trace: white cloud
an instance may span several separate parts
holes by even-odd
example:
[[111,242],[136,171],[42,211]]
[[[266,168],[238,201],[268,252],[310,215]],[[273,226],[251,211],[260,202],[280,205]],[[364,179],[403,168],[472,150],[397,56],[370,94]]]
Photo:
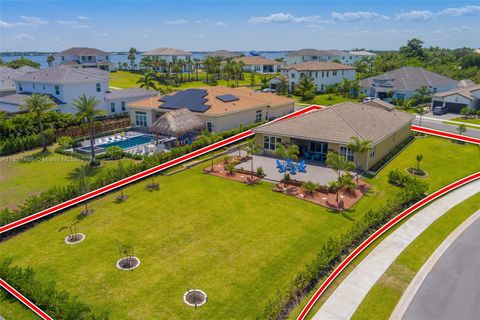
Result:
[[452,16],[460,16],[473,14],[480,13],[480,6],[476,5],[468,5],[466,6],[454,8],[448,8],[438,12],[439,15]]
[[1,20],[0,21],[0,28],[11,28],[12,26],[11,24],[5,21]]
[[358,11],[356,12],[346,12],[342,13],[334,12],[331,13],[332,18],[336,21],[349,22],[358,22],[365,21],[380,20],[384,20],[388,19],[388,17],[379,13],[375,12],[363,11]]
[[210,20],[206,19],[202,19],[204,20],[200,19],[196,19],[198,20],[194,20],[194,23],[199,24],[206,23]]
[[396,15],[396,19],[400,21],[424,21],[432,19],[434,17],[434,13],[430,11],[426,10],[412,10],[414,11],[406,12],[400,12],[402,13]]
[[449,30],[449,31],[454,32],[461,32],[473,30],[475,29],[469,26],[459,26],[457,27],[451,27]]
[[33,40],[34,38],[34,37],[28,34],[23,33],[19,33],[21,34],[13,35],[11,38],[11,39],[16,40]]
[[218,22],[217,22],[213,25],[218,26],[227,26],[227,23],[220,21]]
[[21,19],[25,21],[26,21],[25,24],[34,26],[48,24],[48,21],[42,19],[38,17],[28,16],[21,16]]
[[91,27],[86,25],[81,22],[77,20],[57,20],[56,22],[57,24],[63,26],[67,26],[76,29],[90,29]]
[[177,19],[179,20],[164,21],[163,23],[165,24],[176,25],[187,24],[188,22],[187,20],[183,19]]
[[251,17],[247,22],[255,24],[276,23],[307,23],[322,22],[319,16],[302,16],[298,17],[293,15],[289,13],[274,13],[268,16]]
[[89,20],[92,18],[85,16],[78,16],[77,19],[80,20]]

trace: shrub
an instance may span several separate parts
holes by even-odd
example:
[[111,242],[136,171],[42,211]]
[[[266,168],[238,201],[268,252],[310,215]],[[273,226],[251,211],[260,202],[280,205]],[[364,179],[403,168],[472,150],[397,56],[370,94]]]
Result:
[[123,148],[122,148],[118,146],[110,146],[112,147],[108,147],[105,151],[105,154],[107,158],[117,160],[122,158],[124,154]]
[[66,136],[60,136],[62,137],[58,137],[56,141],[61,147],[67,149],[65,148],[70,148],[72,147],[74,142],[72,137]]
[[233,163],[229,162],[226,165],[226,169],[229,175],[233,175],[233,174],[235,170],[235,165]]
[[301,186],[303,190],[304,190],[307,195],[313,195],[313,194],[319,187],[319,185],[318,184],[311,181],[306,181],[308,182],[304,182]]
[[[7,155],[22,151],[31,149],[36,148],[41,146],[41,139],[39,134],[32,134],[30,135],[22,135],[11,137],[4,139],[0,140],[0,155]],[[48,145],[52,144],[55,141],[53,129],[48,129],[44,131],[47,144]]]
[[256,172],[258,176],[262,177],[264,176],[264,172],[263,167],[259,166],[258,168],[257,166]]

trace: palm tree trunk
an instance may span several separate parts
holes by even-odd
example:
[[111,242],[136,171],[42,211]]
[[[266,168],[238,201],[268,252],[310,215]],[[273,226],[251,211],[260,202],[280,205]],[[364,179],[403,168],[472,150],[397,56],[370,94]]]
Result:
[[42,152],[46,152],[47,150],[46,140],[44,132],[43,124],[40,118],[40,116],[37,116],[37,123],[39,128],[42,147]]
[[252,154],[251,163],[251,177],[252,181],[250,182],[254,183],[253,182],[254,177],[253,172],[254,165],[253,160],[253,156]]
[[91,162],[93,163],[95,160],[94,140],[93,137],[93,127],[91,123],[89,123],[90,138],[91,154]]

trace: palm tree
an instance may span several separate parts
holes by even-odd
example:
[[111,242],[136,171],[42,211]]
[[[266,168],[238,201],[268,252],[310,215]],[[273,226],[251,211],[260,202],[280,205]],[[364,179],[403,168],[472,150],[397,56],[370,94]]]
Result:
[[247,155],[251,157],[251,181],[253,182],[254,162],[253,155],[257,154],[260,150],[260,145],[256,142],[255,138],[252,138],[247,140],[247,143],[245,147],[245,152],[246,150]]
[[418,154],[416,157],[416,169],[417,173],[420,172],[420,163],[423,159],[423,155],[422,154]]
[[355,157],[354,158],[357,170],[357,177],[356,175],[357,184],[359,178],[360,170],[359,155],[363,154],[369,151],[372,147],[372,142],[369,140],[362,140],[356,136],[352,136],[350,141],[348,145],[347,143],[347,148],[351,150],[355,153]]
[[36,120],[40,135],[42,147],[42,152],[47,152],[47,146],[45,134],[42,119],[43,121],[43,113],[48,110],[57,106],[55,104],[48,96],[40,94],[33,94],[29,97],[25,99],[23,103],[20,107],[21,110],[26,111],[33,115]]
[[149,71],[148,71],[144,73],[144,75],[139,79],[138,79],[136,83],[141,85],[139,86],[142,88],[157,90],[156,86],[153,79],[154,79],[155,75],[153,72]]
[[308,182],[304,182],[301,186],[303,190],[304,190],[306,195],[313,195],[315,191],[319,188],[319,186],[318,184],[311,181],[306,181]]
[[465,124],[461,124],[457,127],[457,131],[458,131],[460,135],[463,135],[465,132],[466,134],[467,128]]
[[94,122],[96,117],[103,115],[105,111],[96,109],[96,107],[101,103],[95,97],[91,97],[87,98],[85,94],[83,94],[77,99],[73,100],[72,104],[77,111],[75,115],[77,119],[84,122],[88,125],[90,136],[91,160],[91,164],[93,164],[95,160],[94,140],[93,135],[93,128]]
[[315,83],[312,77],[306,76],[301,77],[301,78],[298,85],[297,86],[297,90],[303,101],[304,100],[309,100],[313,98],[315,94]]
[[285,160],[290,159],[294,161],[298,161],[299,150],[298,146],[293,144],[287,147],[283,144],[278,142],[277,144],[276,142],[275,154],[279,157]]
[[47,62],[50,68],[52,66],[55,59],[55,56],[51,54],[49,56],[48,54],[47,61]]
[[193,66],[195,70],[195,77],[196,81],[200,80],[198,78],[198,73],[200,66],[201,68],[202,63],[200,59],[196,58],[194,58],[193,61]]
[[415,90],[416,92],[415,96],[414,97],[417,101],[420,105],[421,104],[432,94],[431,90],[426,86],[421,86]]
[[422,123],[422,119],[423,115],[424,115],[428,112],[422,107],[418,107],[417,109],[416,107],[416,112],[419,116],[420,114],[420,119],[419,124],[421,127]]
[[[78,185],[78,190],[80,194],[84,194],[88,192],[89,192],[89,187],[88,172],[89,170],[88,165],[82,165],[75,170],[76,177]],[[94,211],[88,209],[88,203],[89,202],[85,201],[85,210],[81,212],[82,214],[87,215],[92,213]]]
[[130,60],[130,68],[133,69],[135,62],[137,51],[137,49],[133,47],[132,47],[129,49],[128,60]]
[[[117,170],[117,175],[119,179],[122,179],[126,177],[127,173],[123,165],[123,163],[122,161],[118,161]],[[121,202],[129,198],[127,197],[129,196],[124,195],[123,188],[124,187],[120,187],[120,196],[117,197],[118,202]]]
[[347,172],[353,170],[355,170],[356,166],[354,162],[348,161],[344,156],[339,154],[335,152],[328,152],[327,155],[326,164],[332,168],[332,169],[336,170],[338,175],[338,179],[342,178],[341,177],[341,173],[342,171]]

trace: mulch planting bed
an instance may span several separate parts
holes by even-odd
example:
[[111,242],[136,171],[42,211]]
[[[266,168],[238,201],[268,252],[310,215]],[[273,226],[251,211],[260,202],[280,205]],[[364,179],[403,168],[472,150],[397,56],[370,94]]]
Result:
[[261,180],[261,178],[255,175],[253,175],[253,180],[251,174],[242,172],[236,172],[236,171],[231,174],[226,170],[224,162],[214,164],[213,168],[213,172],[211,166],[209,166],[205,168],[205,172],[215,176],[222,177],[248,184],[255,183],[256,183]]
[[337,204],[335,193],[331,193],[316,191],[311,195],[307,195],[301,187],[290,184],[280,183],[275,186],[273,190],[279,192],[301,199],[318,204],[331,209],[339,211],[348,209],[352,206],[367,192],[370,187],[370,185],[360,179],[358,183],[358,188],[351,192],[348,192],[343,190],[339,192],[339,200]]
[[187,305],[196,307],[205,304],[207,301],[207,297],[206,295],[203,291],[195,289],[193,290],[188,290],[184,295],[184,301]]

